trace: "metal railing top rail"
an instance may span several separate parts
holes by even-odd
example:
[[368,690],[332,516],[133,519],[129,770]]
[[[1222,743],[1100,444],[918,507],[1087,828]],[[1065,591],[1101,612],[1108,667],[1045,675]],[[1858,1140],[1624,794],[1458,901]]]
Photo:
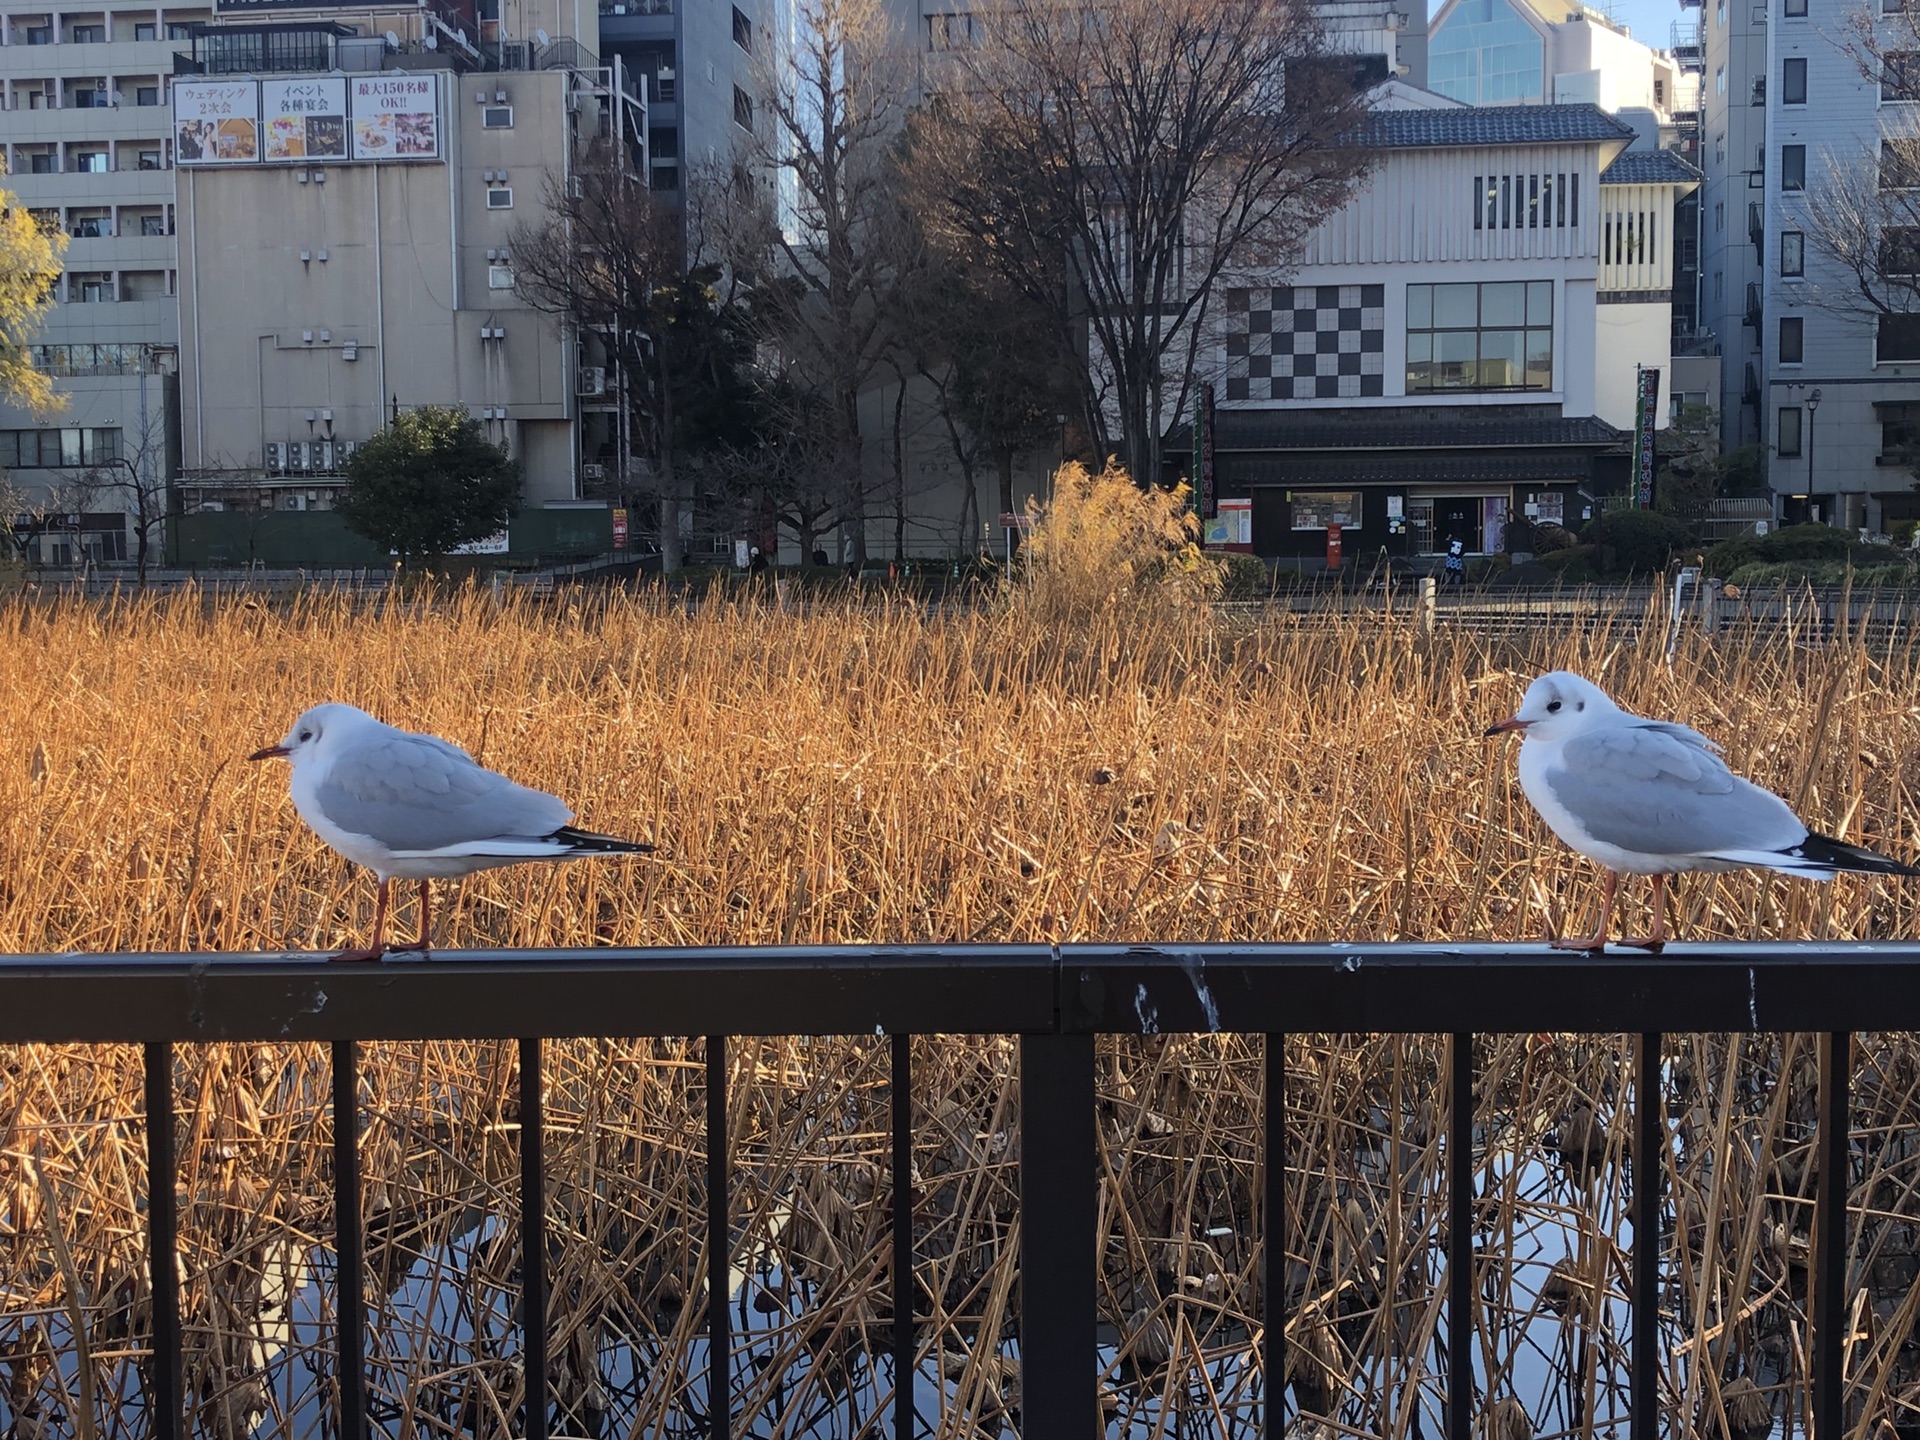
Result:
[[177,1042],[688,1035],[1241,1032],[1800,1031],[1920,1029],[1920,943],[1856,942],[1672,945],[1661,955],[1616,950],[1594,957],[1553,951],[1541,942],[1521,944],[922,945],[764,948],[448,951],[372,964],[338,965],[312,954],[17,955],[0,957],[0,1043]]

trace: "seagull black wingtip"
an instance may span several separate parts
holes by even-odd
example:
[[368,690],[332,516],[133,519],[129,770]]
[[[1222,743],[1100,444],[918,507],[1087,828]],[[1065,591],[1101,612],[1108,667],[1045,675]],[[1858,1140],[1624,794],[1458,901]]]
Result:
[[1802,843],[1783,853],[1840,871],[1913,877],[1920,876],[1920,868],[1880,854],[1874,851],[1811,831]]
[[657,847],[650,843],[629,841],[616,837],[581,830],[572,826],[563,826],[545,838],[566,845],[575,850],[599,853],[632,853],[637,854],[654,853]]

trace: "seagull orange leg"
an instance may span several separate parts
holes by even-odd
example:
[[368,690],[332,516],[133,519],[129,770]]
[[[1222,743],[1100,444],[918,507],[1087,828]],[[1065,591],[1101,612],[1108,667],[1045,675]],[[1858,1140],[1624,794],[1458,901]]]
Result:
[[1553,949],[1594,953],[1600,953],[1605,947],[1620,880],[1618,873],[1609,869],[1604,871],[1602,910],[1594,934],[1585,938],[1556,938],[1550,942]]
[[390,948],[403,951],[418,951],[424,956],[429,952],[431,935],[430,881],[422,878],[419,882],[419,934],[416,942],[404,945],[396,945]]
[[1662,950],[1668,937],[1665,922],[1664,890],[1667,876],[1657,873],[1650,877],[1652,885],[1652,925],[1648,935],[1634,938],[1624,938],[1620,943],[1627,947],[1644,949],[1656,953]]
[[385,931],[390,892],[390,881],[383,878],[378,885],[372,942],[368,947],[348,949],[330,958],[335,962],[362,962],[379,960],[386,952],[388,948],[385,938]]

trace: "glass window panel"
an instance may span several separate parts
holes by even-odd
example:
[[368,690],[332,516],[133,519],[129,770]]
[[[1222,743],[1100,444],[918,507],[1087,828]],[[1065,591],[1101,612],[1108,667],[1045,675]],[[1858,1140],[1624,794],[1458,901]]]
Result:
[[1777,450],[1782,457],[1793,457],[1801,454],[1802,443],[1801,432],[1802,413],[1800,407],[1781,407],[1778,412],[1777,433]]
[[0,469],[18,468],[20,464],[18,437],[19,432],[11,431],[0,431]]
[[1553,388],[1552,363],[1552,334],[1550,330],[1529,330],[1527,334],[1527,349],[1525,383],[1529,388],[1549,390]]
[[1433,311],[1433,285],[1409,285],[1407,289],[1408,327],[1425,329],[1431,327]]
[[1526,286],[1523,282],[1487,283],[1481,286],[1480,309],[1480,324],[1487,326],[1504,326],[1517,327],[1526,323],[1525,308]]
[[1487,330],[1480,334],[1480,385],[1492,388],[1513,388],[1522,385],[1524,373],[1525,332],[1518,330]]
[[1471,328],[1477,324],[1476,303],[1476,286],[1472,284],[1447,284],[1433,286],[1433,325],[1437,328]]
[[1437,383],[1441,388],[1472,388],[1477,382],[1478,346],[1476,332],[1439,332],[1434,337],[1436,357]]
[[1553,285],[1551,281],[1535,281],[1527,283],[1527,304],[1526,323],[1534,326],[1551,325],[1553,318]]
[[82,443],[82,434],[78,428],[68,428],[58,432],[59,436],[61,459],[60,463],[64,466],[77,466],[83,464]]

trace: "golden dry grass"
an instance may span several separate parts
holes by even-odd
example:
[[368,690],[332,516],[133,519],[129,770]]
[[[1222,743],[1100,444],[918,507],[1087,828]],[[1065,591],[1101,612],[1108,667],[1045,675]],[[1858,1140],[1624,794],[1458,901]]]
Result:
[[[658,841],[660,859],[498,872],[468,882],[444,943],[519,946],[1022,939],[1522,939],[1587,924],[1595,888],[1520,799],[1506,748],[1479,738],[1539,669],[1577,667],[1640,710],[1696,723],[1826,830],[1915,854],[1915,652],[1687,637],[1670,671],[1642,613],[1511,642],[1418,632],[1406,617],[1095,613],[1063,627],[1013,605],[934,613],[907,604],[788,613],[752,600],[686,609],[656,595],[497,603],[470,592],[435,604],[12,604],[0,618],[0,951],[329,948],[363,933],[372,892],[296,821],[281,768],[240,762],[311,702],[340,699],[452,739],[521,780],[568,796],[587,826]],[[1119,1339],[1105,1384],[1139,1435],[1208,1415],[1223,1434],[1252,1415],[1260,1063],[1245,1040],[1205,1037],[1102,1044],[1103,1312]],[[742,1043],[733,1063],[735,1263],[758,1256],[757,1361],[740,1360],[740,1434],[878,1434],[885,1391],[865,1358],[886,1348],[886,1050],[871,1038]],[[697,1043],[575,1042],[551,1059],[556,1394],[576,1424],[603,1412],[616,1433],[672,1433],[699,1409],[703,1080]],[[1339,1432],[1404,1436],[1433,1397],[1445,1056],[1436,1040],[1300,1038],[1288,1070],[1300,1160],[1289,1173],[1297,1399]],[[512,1231],[472,1220],[514,1213],[513,1055],[498,1045],[369,1046],[363,1093],[377,1393],[420,1434],[507,1434],[518,1398]],[[1585,1295],[1619,1296],[1625,1049],[1614,1041],[1497,1037],[1479,1055],[1485,1220],[1503,1240],[1487,1281],[1482,1367],[1545,1435],[1583,1433],[1620,1411],[1618,1318]],[[331,1230],[325,1057],[308,1046],[183,1050],[178,1069],[193,1401],[209,1433],[309,1434],[324,1385],[320,1337],[277,1332],[276,1286],[300,1283]],[[67,1301],[81,1301],[102,1415],[127,1416],[143,1302],[138,1056],[112,1047],[0,1054],[0,1420],[72,1415],[79,1402]],[[1672,1403],[1716,1434],[1719,1385],[1743,1373],[1802,1406],[1805,1205],[1810,1041],[1674,1036],[1673,1251]],[[1018,1120],[1010,1043],[916,1041],[921,1337],[952,1384],[937,1407],[940,1435],[999,1434],[1018,1395],[1007,1361]],[[1912,936],[1914,897],[1890,881],[1686,880],[1676,916],[1688,937]],[[1863,1041],[1862,1125],[1887,1137],[1856,1194],[1858,1242],[1893,1296],[1914,1266],[1914,1054],[1900,1039]],[[1913,1305],[1888,1315],[1855,1367],[1865,1427],[1920,1395],[1901,1349]],[[1544,1130],[1593,1110],[1597,1168],[1542,1161]],[[425,1294],[485,1319],[458,1344],[422,1333]]]

